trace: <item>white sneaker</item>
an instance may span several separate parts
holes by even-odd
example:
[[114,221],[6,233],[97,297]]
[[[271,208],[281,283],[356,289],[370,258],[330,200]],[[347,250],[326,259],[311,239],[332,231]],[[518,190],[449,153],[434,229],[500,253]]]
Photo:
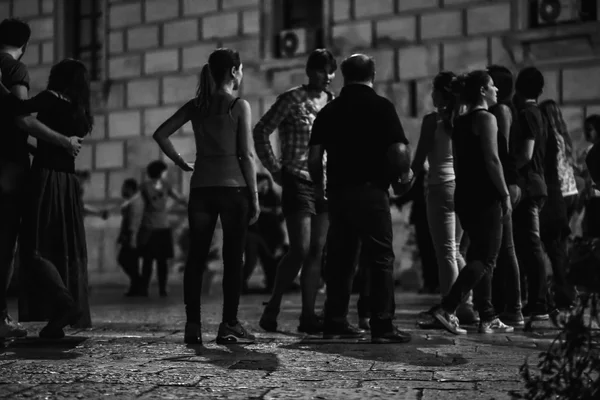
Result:
[[498,318],[488,322],[481,322],[479,326],[479,333],[487,334],[498,333],[510,333],[514,332],[514,327],[505,324]]
[[0,321],[0,339],[5,338],[21,338],[27,336],[27,331],[18,323],[13,321],[9,315],[7,317]]

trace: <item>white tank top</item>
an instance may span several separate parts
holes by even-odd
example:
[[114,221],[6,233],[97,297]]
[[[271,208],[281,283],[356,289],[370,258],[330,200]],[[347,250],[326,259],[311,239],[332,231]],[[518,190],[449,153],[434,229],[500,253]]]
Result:
[[452,142],[450,134],[445,127],[443,121],[438,120],[436,130],[433,139],[432,147],[428,155],[429,171],[428,184],[433,185],[440,184],[451,181],[455,179],[452,149]]

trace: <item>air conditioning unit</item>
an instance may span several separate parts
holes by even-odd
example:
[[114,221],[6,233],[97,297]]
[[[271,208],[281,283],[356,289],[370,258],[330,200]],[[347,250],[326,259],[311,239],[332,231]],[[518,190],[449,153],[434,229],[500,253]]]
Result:
[[283,30],[279,32],[278,39],[279,56],[283,58],[290,57],[295,57],[301,55],[306,54],[308,50],[308,30],[304,28],[296,28],[294,29]]
[[596,0],[537,0],[537,26],[543,26],[567,23],[574,23],[593,20],[596,20],[597,12],[597,4]]

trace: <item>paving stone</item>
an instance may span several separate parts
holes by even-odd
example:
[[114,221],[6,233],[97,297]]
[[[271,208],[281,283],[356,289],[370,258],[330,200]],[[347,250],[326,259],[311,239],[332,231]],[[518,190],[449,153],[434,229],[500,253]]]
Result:
[[457,369],[438,371],[434,373],[433,379],[443,381],[463,381],[467,382],[486,381],[494,381],[498,380],[507,381],[512,380],[519,381],[520,377],[518,368],[507,369],[497,365],[495,369],[490,368],[486,370],[476,369],[477,370],[469,369]]
[[[371,389],[397,389],[401,388],[424,389],[456,390],[474,390],[478,388],[477,382],[442,382],[429,380],[417,381],[410,381],[394,379],[381,379],[379,380],[365,380],[360,383],[360,388]],[[483,388],[487,389],[487,387],[483,387]]]
[[412,389],[391,389],[387,390],[383,389],[376,390],[359,388],[355,389],[337,389],[333,388],[317,389],[289,388],[279,388],[268,392],[264,397],[265,400],[286,399],[325,399],[342,398],[346,400],[380,399],[387,399],[391,398],[405,400],[415,400],[419,399],[419,391]]
[[139,399],[147,400],[154,399],[174,400],[195,399],[226,400],[236,400],[261,399],[263,394],[269,389],[255,389],[240,391],[233,388],[214,388],[201,386],[193,388],[169,387],[158,387],[140,396]]
[[425,389],[420,400],[448,400],[448,398],[452,398],[454,400],[473,400],[477,399],[496,400],[512,400],[511,395],[498,391],[476,391],[446,390]]
[[28,399],[32,398],[41,399],[78,399],[115,398],[131,398],[151,390],[153,386],[139,385],[120,385],[84,383],[71,383],[67,384],[43,384],[21,392],[11,397],[13,399]]

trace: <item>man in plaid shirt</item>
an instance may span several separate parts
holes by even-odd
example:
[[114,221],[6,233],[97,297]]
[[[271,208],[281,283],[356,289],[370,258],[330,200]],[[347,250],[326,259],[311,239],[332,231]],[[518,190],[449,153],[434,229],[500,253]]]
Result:
[[[276,183],[282,185],[282,207],[288,230],[290,247],[278,266],[275,284],[271,298],[262,315],[259,324],[265,331],[277,331],[277,318],[284,292],[288,290],[301,268],[302,308],[298,330],[307,333],[317,333],[322,331],[322,319],[315,314],[315,305],[320,279],[320,269],[323,250],[328,228],[327,208],[324,198],[317,193],[309,173],[307,164],[308,148],[312,126],[317,114],[334,96],[328,89],[337,68],[337,63],[331,52],[325,49],[316,49],[310,55],[306,63],[307,84],[290,89],[279,96],[273,105],[257,124],[253,133],[257,154],[264,166],[268,169]],[[281,146],[281,159],[276,159],[268,137],[278,129]]]

